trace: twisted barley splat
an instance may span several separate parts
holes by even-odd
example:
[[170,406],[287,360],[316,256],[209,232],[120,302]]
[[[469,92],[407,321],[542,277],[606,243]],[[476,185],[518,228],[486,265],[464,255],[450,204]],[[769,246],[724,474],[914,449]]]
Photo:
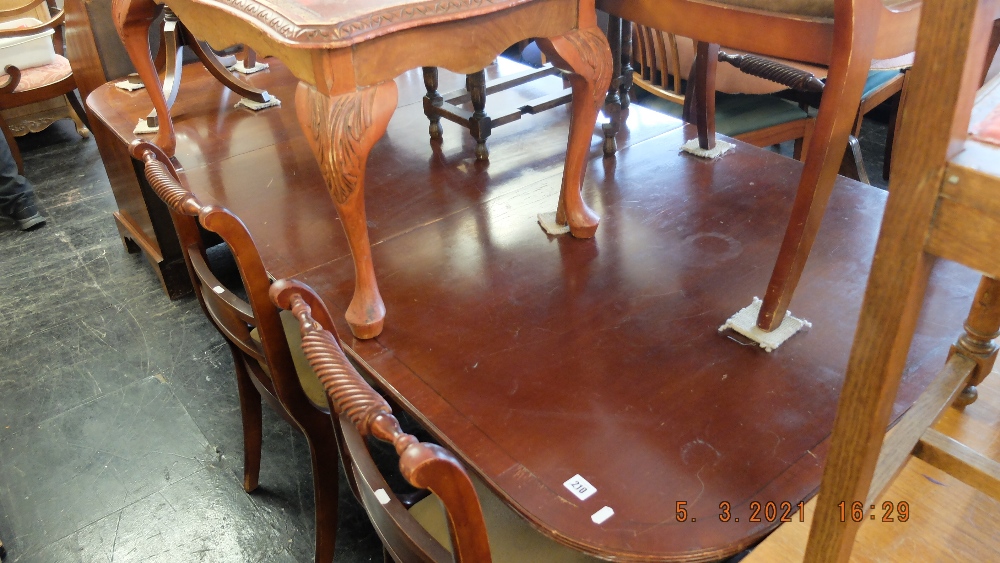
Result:
[[365,382],[345,356],[334,335],[322,327],[312,316],[312,310],[299,293],[290,295],[291,311],[299,321],[302,338],[302,349],[310,365],[324,386],[332,408],[338,414],[346,414],[363,435],[373,433],[380,439],[392,442],[402,433],[388,403]]
[[147,142],[137,140],[132,143],[131,150],[132,155],[144,163],[146,177],[153,191],[175,212],[191,216],[197,216],[204,207],[194,194],[185,189],[178,180],[172,166],[168,165],[169,159],[157,146]]
[[[338,342],[336,335],[325,329],[313,317],[307,299],[316,306],[321,318],[329,321],[329,314],[308,287],[292,280],[280,280],[271,285],[271,300],[278,306],[290,310],[298,320],[302,336],[302,348],[310,365],[324,386],[335,419],[346,425],[348,418],[357,430],[359,437],[370,436],[391,443],[399,456],[399,467],[404,478],[415,487],[429,490],[440,499],[445,508],[453,553],[457,562],[487,563],[492,560],[481,506],[474,486],[462,465],[450,452],[434,444],[422,443],[415,437],[402,431],[387,402],[363,379],[349,362]],[[357,467],[349,458],[368,455],[366,446],[353,451],[351,444],[353,431],[350,426],[342,426],[349,454],[344,463]],[[370,514],[391,518],[383,509],[369,507]]]

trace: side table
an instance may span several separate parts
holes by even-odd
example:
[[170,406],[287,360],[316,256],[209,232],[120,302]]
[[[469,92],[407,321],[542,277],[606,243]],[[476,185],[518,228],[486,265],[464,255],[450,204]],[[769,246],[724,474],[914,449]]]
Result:
[[[356,286],[346,317],[354,336],[372,339],[382,331],[385,309],[374,274],[364,206],[364,174],[369,151],[383,134],[397,104],[397,90],[393,78],[409,68],[435,66],[466,74],[483,69],[509,45],[533,36],[553,63],[566,70],[573,90],[573,109],[564,175],[555,220],[580,239],[594,236],[600,218],[584,203],[581,192],[589,146],[611,76],[611,54],[604,33],[597,27],[594,0],[461,0],[446,2],[420,0],[332,1],[281,0],[265,4],[249,0],[169,0],[169,7],[192,33],[217,48],[242,43],[262,54],[280,58],[300,81],[295,98],[296,111],[346,231],[354,260]],[[114,3],[115,24],[160,116],[166,116],[153,142],[172,155],[176,146],[169,112],[148,47],[148,29],[161,8],[154,0],[119,0]]]

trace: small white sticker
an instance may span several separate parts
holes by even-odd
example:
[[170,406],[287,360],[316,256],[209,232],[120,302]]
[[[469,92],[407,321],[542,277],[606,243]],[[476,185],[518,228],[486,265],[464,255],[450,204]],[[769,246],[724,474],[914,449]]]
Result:
[[215,286],[212,288],[215,293],[220,294],[224,293],[225,289],[221,286]]
[[596,488],[581,476],[577,474],[565,482],[564,486],[574,494],[578,498],[581,500],[585,500],[596,493]]
[[379,489],[374,491],[374,495],[379,501],[382,505],[387,505],[390,501],[390,496],[386,493],[384,489]]
[[608,506],[605,506],[591,516],[591,520],[596,524],[600,524],[604,523],[607,519],[614,515],[614,512],[612,508]]

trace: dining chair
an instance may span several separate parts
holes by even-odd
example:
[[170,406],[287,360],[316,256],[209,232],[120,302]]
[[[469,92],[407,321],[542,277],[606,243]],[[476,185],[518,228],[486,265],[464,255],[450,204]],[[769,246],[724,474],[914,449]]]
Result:
[[[775,82],[745,74],[736,68],[724,65],[717,68],[715,116],[717,131],[723,134],[759,147],[764,147],[795,140],[794,155],[798,160],[810,141],[816,119],[795,103],[770,95],[786,87]],[[689,39],[641,25],[635,25],[633,54],[628,59],[633,73],[633,85],[648,94],[642,105],[682,119],[686,100],[685,87],[694,58],[693,42]],[[634,34],[630,26],[622,29],[622,34]],[[807,71],[822,70],[806,67]]]
[[[717,132],[760,147],[795,139],[794,157],[800,160],[803,150],[802,136],[811,137],[815,119],[809,108],[818,108],[822,91],[800,90],[751,74],[728,64],[717,66],[715,115]],[[634,73],[633,84],[637,88],[656,97],[644,99],[644,105],[679,118],[684,118],[678,105],[685,103],[683,84],[687,81],[694,57],[694,40],[624,21],[623,34],[634,32],[636,42],[627,60]],[[866,115],[884,102],[891,101],[885,146],[882,176],[887,181],[898,105],[906,70],[912,63],[912,53],[887,61],[874,61],[866,79],[858,110],[839,174],[871,184],[861,152],[859,140],[861,128]],[[827,68],[788,60],[774,62],[812,75],[819,79],[826,78]],[[750,55],[722,46],[728,57]]]
[[[0,75],[0,80],[6,78],[0,86],[0,109],[8,113],[7,117],[0,111],[0,128],[10,145],[20,173],[24,174],[24,163],[13,136],[40,131],[56,120],[70,117],[75,123],[77,131],[83,138],[89,135],[87,117],[80,101],[75,94],[76,84],[70,63],[65,56],[63,26],[65,11],[56,8],[55,0],[31,0],[25,3],[14,0],[1,0],[0,5],[0,21],[30,18],[40,23],[28,23],[16,29],[0,30],[0,39],[22,39],[51,30],[55,54],[51,63],[27,68],[19,68],[13,65],[5,65]],[[12,113],[23,109],[25,114],[16,116],[17,130],[13,130],[9,119]],[[36,104],[29,109],[23,108],[32,104]]]
[[[883,151],[883,166],[881,172],[882,179],[888,181],[895,134],[896,134],[898,109],[907,70],[912,63],[912,55],[901,60],[873,62],[873,67],[866,78],[858,110],[839,173],[847,177],[866,183],[871,184],[870,173],[864,163],[859,141],[864,118],[875,108],[887,102],[888,120]],[[787,91],[778,95],[807,107],[818,108],[821,101],[821,93],[806,93]]]
[[781,325],[818,231],[855,119],[865,80],[873,59],[890,59],[913,52],[920,3],[916,0],[723,0],[705,2],[698,0],[597,0],[597,7],[619,18],[707,43],[778,58],[825,66],[829,69],[812,139],[805,156],[803,169],[787,227],[756,323],[762,331],[773,331]]
[[[340,346],[330,314],[323,301],[306,285],[295,280],[278,280],[271,286],[270,295],[275,306],[290,312],[298,321],[303,352],[321,382],[330,406],[332,425],[338,429],[343,463],[350,483],[383,543],[386,560],[408,561],[507,562],[542,561],[549,563],[592,562],[596,559],[559,543],[535,530],[492,492],[484,483],[467,471],[456,456],[439,445],[422,441],[403,431],[389,404],[355,369]],[[415,503],[393,491],[369,450],[372,439],[391,444],[399,458],[399,470],[407,483],[428,494]]]
[[[282,313],[270,303],[268,295],[270,281],[252,237],[240,219],[224,207],[204,204],[183,186],[169,158],[154,144],[137,140],[130,147],[133,157],[140,162],[151,188],[170,209],[197,297],[207,317],[227,341],[234,361],[243,424],[244,452],[243,488],[249,493],[257,488],[261,461],[262,433],[261,399],[306,436],[311,456],[316,512],[316,562],[329,562],[333,560],[337,522],[338,490],[338,448],[336,436],[330,421],[325,393],[301,352],[297,321],[288,313]],[[217,234],[228,246],[235,260],[243,287],[228,287],[216,277],[209,265],[200,229]],[[245,291],[246,299],[237,296]]]
[[[847,561],[859,526],[911,453],[989,495],[1000,500],[1000,464],[929,427],[951,403],[961,407],[977,399],[976,387],[994,367],[998,349],[995,339],[1000,335],[1000,260],[994,245],[1000,238],[1000,116],[1000,80],[991,81],[977,97],[993,22],[1000,9],[998,0],[925,0],[900,128],[886,208],[836,415],[805,558],[809,562]],[[983,273],[964,327],[941,373],[888,433],[886,429],[932,268],[937,259],[953,260]]]

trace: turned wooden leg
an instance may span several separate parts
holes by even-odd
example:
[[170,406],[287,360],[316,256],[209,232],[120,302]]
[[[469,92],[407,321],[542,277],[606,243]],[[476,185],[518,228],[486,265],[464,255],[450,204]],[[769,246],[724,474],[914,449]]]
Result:
[[572,114],[566,160],[556,219],[559,224],[568,225],[573,236],[579,238],[594,237],[600,218],[584,202],[581,192],[592,138],[599,110],[603,103],[611,79],[612,67],[611,53],[604,33],[596,26],[579,29],[560,37],[538,40],[538,45],[545,55],[557,66],[570,71],[568,78],[572,86]]
[[424,112],[429,121],[429,135],[431,139],[438,140],[443,138],[443,134],[441,126],[441,118],[436,110],[440,107],[443,102],[443,98],[437,90],[438,86],[438,67],[422,67],[425,88],[427,92],[423,99]]
[[169,156],[173,156],[176,148],[176,141],[168,104],[153,61],[148,42],[149,28],[161,9],[153,0],[114,0],[112,9],[115,26],[124,44],[129,57],[146,88],[158,117],[159,129],[153,142]]
[[631,91],[633,84],[633,74],[634,70],[631,64],[633,45],[633,27],[631,22],[623,19],[621,23],[622,29],[621,67],[622,79],[620,89],[621,108],[628,109],[630,105]]
[[481,71],[467,75],[466,87],[470,93],[474,111],[469,121],[470,132],[477,143],[475,154],[478,161],[485,161],[489,159],[489,153],[486,142],[491,133],[492,121],[485,111],[486,95],[486,76],[485,69]]
[[981,280],[968,316],[964,326],[965,332],[951,349],[949,356],[956,353],[962,354],[976,362],[976,367],[961,395],[955,401],[955,407],[964,407],[974,402],[978,397],[977,387],[992,370],[997,357],[998,347],[994,341],[1000,334],[1000,281],[984,276]]
[[[834,50],[812,140],[808,150],[789,221],[757,321],[757,326],[766,331],[775,330],[783,320],[820,226],[855,120],[874,48],[874,33],[856,32],[853,22],[835,29],[835,43],[844,47]],[[878,17],[877,7],[859,7],[854,22],[876,21]]]
[[373,338],[381,332],[385,314],[384,304],[378,290],[373,266],[364,205],[364,177],[367,158],[372,147],[383,134],[396,107],[398,94],[396,85],[392,80],[377,85],[335,96],[326,96],[307,83],[300,83],[296,92],[296,108],[297,116],[317,160],[346,233],[354,261],[356,281],[354,294],[346,315],[346,319],[354,335],[361,339]]
[[609,121],[602,125],[604,136],[603,152],[605,156],[614,156],[617,151],[616,136],[620,128],[620,123],[622,116],[622,103],[620,92],[622,77],[621,57],[622,39],[622,22],[619,17],[610,15],[607,36],[612,56],[612,76],[604,104],[604,110]]

